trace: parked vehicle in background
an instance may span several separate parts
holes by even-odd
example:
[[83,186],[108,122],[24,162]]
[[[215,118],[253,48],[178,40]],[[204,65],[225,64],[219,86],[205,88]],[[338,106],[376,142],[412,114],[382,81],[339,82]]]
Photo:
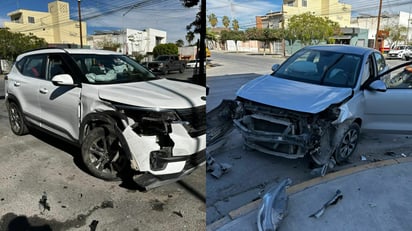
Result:
[[237,108],[231,111],[236,112],[234,123],[241,133],[247,147],[269,154],[292,159],[301,158],[308,156],[318,165],[325,165],[331,162],[343,163],[354,152],[359,140],[361,130],[367,131],[393,133],[412,133],[412,101],[408,98],[412,97],[412,90],[409,83],[398,83],[409,81],[410,69],[404,68],[412,62],[408,62],[389,70],[382,54],[376,50],[367,48],[337,45],[328,46],[308,46],[298,51],[280,65],[276,64],[272,67],[273,73],[255,79],[245,84],[238,90],[235,104]]
[[107,180],[117,180],[131,168],[137,172],[136,182],[145,188],[154,183],[173,181],[191,172],[205,161],[206,135],[206,125],[205,118],[206,108],[205,99],[206,91],[204,87],[188,83],[159,78],[129,57],[115,52],[101,50],[49,48],[28,52],[18,56],[12,70],[5,78],[6,101],[11,129],[17,135],[23,135],[29,132],[29,127],[37,127],[65,140],[80,146],[83,162],[92,175]]
[[390,50],[387,55],[387,58],[393,58],[406,59],[407,53],[408,55],[410,51],[411,53],[412,47],[412,46],[406,45],[397,45]]
[[186,61],[184,60],[180,60],[178,55],[160,55],[157,57],[152,61],[143,63],[143,65],[147,65],[148,69],[154,72],[158,72],[162,74],[166,74],[170,72],[171,71],[178,71],[181,73],[183,73],[186,67]]
[[12,62],[8,60],[4,59],[0,59],[0,74],[2,74],[9,73],[11,69],[12,65]]
[[[193,68],[199,68],[200,62],[199,64],[200,60],[189,60],[186,65],[186,69],[187,68],[195,69]],[[209,61],[208,59],[204,61],[204,66],[206,67],[209,62],[210,64],[210,59]]]
[[412,49],[408,49],[410,50],[405,51],[404,55],[404,59],[407,61],[412,58]]

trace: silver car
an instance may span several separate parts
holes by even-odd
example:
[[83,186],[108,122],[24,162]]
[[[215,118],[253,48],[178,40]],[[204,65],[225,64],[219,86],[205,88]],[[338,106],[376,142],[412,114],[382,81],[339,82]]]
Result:
[[384,58],[377,50],[352,46],[334,45],[307,46],[297,52],[280,65],[274,65],[272,74],[259,77],[247,83],[237,91],[237,115],[234,121],[235,125],[242,133],[246,146],[264,153],[290,158],[301,158],[308,154],[317,165],[325,165],[332,160],[338,163],[344,162],[354,151],[358,143],[360,130],[371,131],[405,133],[412,133],[412,100],[408,99],[412,92],[412,84],[400,84],[410,79],[405,77],[412,73],[403,67],[411,63],[409,62],[389,70]]

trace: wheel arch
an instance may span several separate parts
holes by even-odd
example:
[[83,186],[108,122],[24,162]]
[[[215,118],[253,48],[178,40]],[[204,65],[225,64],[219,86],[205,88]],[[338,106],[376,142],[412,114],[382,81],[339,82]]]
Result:
[[128,145],[126,140],[121,132],[125,129],[124,121],[127,121],[127,117],[119,112],[113,111],[104,111],[100,112],[94,112],[87,115],[82,121],[80,127],[79,138],[79,142],[81,146],[85,138],[90,131],[98,127],[102,127],[106,130],[112,129],[116,134],[120,141],[122,145],[124,152],[129,160],[131,160],[132,156]]

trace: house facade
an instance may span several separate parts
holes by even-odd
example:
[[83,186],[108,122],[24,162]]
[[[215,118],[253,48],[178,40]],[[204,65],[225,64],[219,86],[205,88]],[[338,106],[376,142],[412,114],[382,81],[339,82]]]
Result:
[[[25,34],[31,34],[44,39],[50,44],[71,44],[76,45],[80,44],[80,25],[78,21],[72,20],[70,18],[70,10],[69,3],[61,1],[56,1],[48,3],[48,12],[44,12],[21,9],[8,13],[11,22],[5,22],[4,27],[9,29],[12,32],[19,32]],[[82,30],[82,40],[83,44],[86,44],[87,26],[85,22],[82,22],[81,26]]]
[[154,47],[160,44],[165,44],[167,41],[167,33],[168,32],[150,28],[144,30],[140,30],[125,28],[127,29],[115,31],[97,31],[92,35],[88,37],[88,43],[91,48],[98,49],[103,49],[105,44],[109,43],[118,45],[117,51],[127,55],[140,54],[144,55],[148,53],[152,52]]
[[256,28],[280,28],[283,26],[287,27],[288,19],[294,15],[302,14],[309,12],[316,16],[320,16],[325,17],[335,22],[339,23],[340,27],[349,27],[351,24],[351,12],[352,6],[348,4],[340,3],[339,0],[283,0],[282,10],[277,12],[270,12],[263,16],[256,16]]

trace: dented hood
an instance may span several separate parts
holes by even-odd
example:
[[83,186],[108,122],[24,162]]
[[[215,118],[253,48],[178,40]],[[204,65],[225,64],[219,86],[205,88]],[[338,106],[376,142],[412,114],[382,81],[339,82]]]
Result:
[[150,81],[118,84],[104,85],[99,86],[99,96],[101,99],[135,106],[144,107],[164,109],[178,109],[194,107],[206,104],[205,98],[206,92],[204,87],[197,85],[179,81],[175,81],[164,79],[159,79]]
[[267,105],[301,112],[314,113],[321,112],[331,105],[342,102],[343,100],[352,95],[352,88],[343,88],[319,85],[279,78],[270,75],[266,75],[255,79],[247,83],[240,88],[237,93],[237,96],[242,98]]

